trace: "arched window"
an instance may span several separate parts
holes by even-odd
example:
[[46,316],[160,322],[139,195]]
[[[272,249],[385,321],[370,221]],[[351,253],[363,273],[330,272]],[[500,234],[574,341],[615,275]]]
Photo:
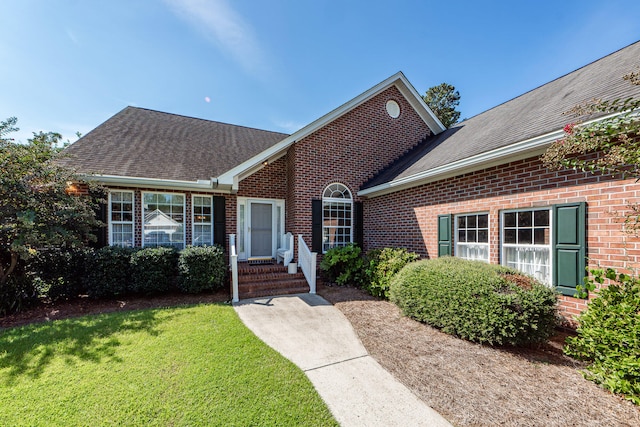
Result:
[[322,245],[323,252],[337,246],[345,246],[353,241],[353,201],[351,193],[347,187],[339,183],[333,183],[326,187],[323,193],[322,202],[322,213],[323,235]]

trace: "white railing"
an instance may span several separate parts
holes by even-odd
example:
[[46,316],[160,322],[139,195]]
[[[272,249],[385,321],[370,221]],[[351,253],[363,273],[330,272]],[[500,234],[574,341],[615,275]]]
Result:
[[238,287],[238,257],[236,249],[236,234],[229,234],[230,257],[230,261],[232,284],[232,302],[239,302]]
[[316,294],[316,271],[317,253],[311,251],[300,234],[298,237],[298,263],[310,287],[310,294]]

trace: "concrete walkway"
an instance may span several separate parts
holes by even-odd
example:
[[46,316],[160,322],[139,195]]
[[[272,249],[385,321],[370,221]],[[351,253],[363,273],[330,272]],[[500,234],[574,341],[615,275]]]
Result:
[[304,371],[337,420],[343,427],[358,426],[451,426],[444,418],[428,406],[375,361],[364,348],[348,320],[338,309],[319,296],[306,294],[258,298],[240,301],[235,308],[241,319],[259,338],[293,362]]

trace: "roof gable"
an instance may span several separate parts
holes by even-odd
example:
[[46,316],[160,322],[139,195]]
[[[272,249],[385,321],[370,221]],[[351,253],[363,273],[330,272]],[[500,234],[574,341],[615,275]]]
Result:
[[633,70],[640,62],[640,41],[568,74],[458,124],[441,134],[432,136],[410,153],[399,160],[363,186],[360,195],[372,195],[384,193],[463,173],[501,163],[516,156],[529,156],[541,152],[552,142],[562,135],[562,128],[571,118],[562,114],[576,105],[595,98],[606,100],[640,96],[640,86],[633,86],[622,79],[623,75]]
[[385,80],[311,123],[283,140],[218,177],[220,184],[231,186],[235,188],[240,180],[260,169],[265,162],[269,163],[284,155],[289,147],[297,141],[301,140],[361,105],[392,86],[396,86],[399,91],[405,98],[416,112],[427,125],[434,135],[443,132],[446,128],[429,108],[422,98],[405,77],[403,73],[398,72]]

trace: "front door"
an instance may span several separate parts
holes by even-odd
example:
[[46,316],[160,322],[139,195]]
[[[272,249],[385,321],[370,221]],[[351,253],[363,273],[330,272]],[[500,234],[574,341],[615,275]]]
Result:
[[270,202],[250,202],[249,212],[250,210],[249,235],[249,258],[270,258],[274,256],[274,244],[273,215],[274,205]]

